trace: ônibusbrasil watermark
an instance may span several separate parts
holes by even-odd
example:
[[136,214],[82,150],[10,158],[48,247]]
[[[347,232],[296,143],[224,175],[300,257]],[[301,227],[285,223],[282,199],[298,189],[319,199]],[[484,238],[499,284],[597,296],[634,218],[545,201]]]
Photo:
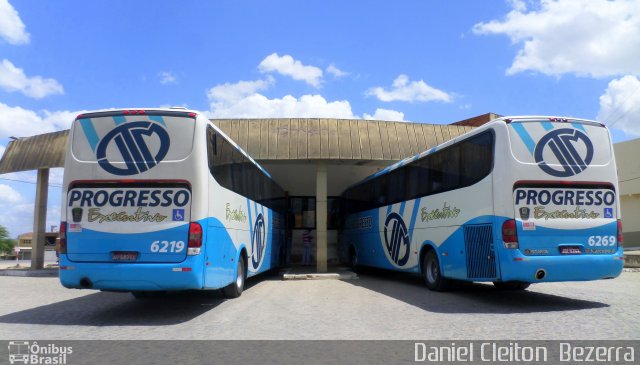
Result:
[[10,364],[49,365],[63,365],[67,364],[68,356],[72,354],[73,350],[72,346],[60,346],[50,343],[44,345],[40,345],[35,341],[9,341],[8,350]]

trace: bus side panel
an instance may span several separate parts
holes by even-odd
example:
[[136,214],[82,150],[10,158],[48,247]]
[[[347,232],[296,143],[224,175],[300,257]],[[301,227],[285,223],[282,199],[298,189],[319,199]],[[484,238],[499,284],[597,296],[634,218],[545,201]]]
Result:
[[343,242],[346,260],[347,263],[349,259],[348,255],[350,248],[354,248],[357,256],[358,264],[368,266],[375,266],[375,252],[379,244],[378,219],[378,215],[376,210],[371,210],[350,215],[346,221],[344,229],[344,233]]
[[209,237],[207,244],[206,288],[221,288],[233,282],[242,250],[246,250],[247,259],[245,268],[247,277],[253,276],[271,269],[277,262],[272,259],[273,247],[277,246],[276,233],[273,227],[273,220],[274,212],[270,209],[222,187],[212,178],[210,178],[209,195],[209,217],[207,222]]
[[212,217],[207,219],[207,239],[205,251],[206,258],[205,279],[205,286],[208,288],[221,288],[233,281],[234,269],[233,262],[229,259],[237,256],[233,240],[228,230],[223,227],[222,223]]
[[272,222],[273,212],[268,208],[256,202],[246,199],[247,208],[249,213],[249,222],[248,229],[238,232],[240,243],[246,245],[248,251],[247,254],[247,275],[250,277],[266,271],[270,269],[272,264],[271,259],[271,253],[273,245],[273,231]]

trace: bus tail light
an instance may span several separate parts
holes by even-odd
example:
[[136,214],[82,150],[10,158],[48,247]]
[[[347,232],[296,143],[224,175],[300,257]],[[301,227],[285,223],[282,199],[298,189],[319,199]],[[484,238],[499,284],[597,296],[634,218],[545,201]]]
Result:
[[202,228],[200,224],[196,222],[191,222],[189,226],[188,249],[187,255],[196,255],[200,254],[201,250],[202,242],[203,232]]
[[67,224],[66,222],[62,222],[60,223],[59,236],[59,244],[58,253],[61,254],[66,254],[67,252],[66,226]]
[[618,219],[617,222],[617,235],[618,245],[621,245],[623,242],[623,230],[622,223],[621,219]]
[[505,221],[502,226],[502,238],[505,248],[510,249],[515,249],[519,248],[519,244],[517,235],[516,222],[513,218]]

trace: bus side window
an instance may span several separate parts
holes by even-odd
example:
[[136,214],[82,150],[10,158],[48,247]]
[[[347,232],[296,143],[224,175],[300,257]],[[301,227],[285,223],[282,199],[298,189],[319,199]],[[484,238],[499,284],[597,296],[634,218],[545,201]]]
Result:
[[465,166],[461,169],[462,175],[462,180],[461,184],[465,187],[476,183],[489,174],[492,168],[493,152],[493,135],[490,133],[485,133],[469,139],[461,144],[461,160]]

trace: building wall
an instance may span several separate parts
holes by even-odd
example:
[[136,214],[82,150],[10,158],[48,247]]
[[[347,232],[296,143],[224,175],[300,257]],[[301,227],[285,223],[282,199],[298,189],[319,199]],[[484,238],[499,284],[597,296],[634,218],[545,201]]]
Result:
[[622,215],[623,227],[623,245],[627,247],[640,247],[640,194],[636,194],[634,195],[623,195],[621,198]]
[[618,173],[618,177],[620,192],[619,192],[621,204],[624,241],[624,246],[629,247],[640,247],[640,146],[640,139],[637,139],[629,141],[615,144],[614,149]]

